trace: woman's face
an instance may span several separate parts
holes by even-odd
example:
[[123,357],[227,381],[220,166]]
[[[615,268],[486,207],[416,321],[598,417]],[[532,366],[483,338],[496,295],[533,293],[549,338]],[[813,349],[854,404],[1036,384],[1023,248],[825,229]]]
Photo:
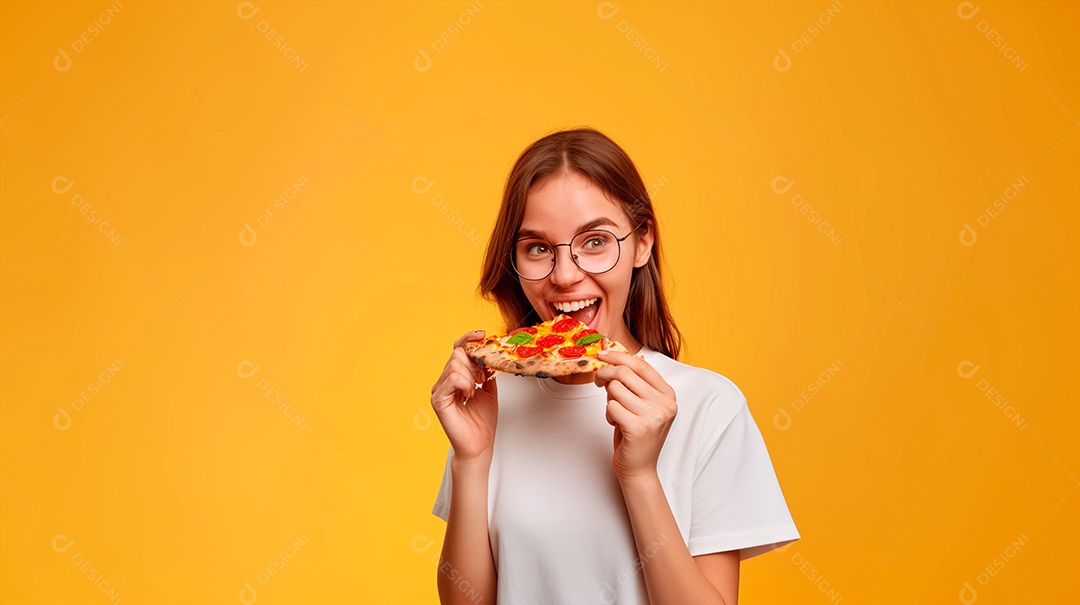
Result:
[[[592,274],[582,271],[571,259],[569,246],[555,247],[556,261],[554,269],[545,279],[535,281],[518,278],[525,295],[540,317],[546,322],[560,313],[567,313],[608,337],[621,342],[633,353],[641,346],[631,335],[623,320],[633,268],[645,265],[650,257],[653,239],[651,230],[645,236],[635,233],[619,244],[621,251],[617,264],[606,273]],[[619,238],[630,234],[634,226],[618,204],[608,199],[603,190],[582,175],[561,173],[537,182],[528,193],[523,221],[518,236],[542,239],[552,245],[569,243],[581,231],[596,229],[608,230]],[[594,303],[575,311],[560,310],[555,305],[561,306],[576,302],[581,304],[596,298]]]

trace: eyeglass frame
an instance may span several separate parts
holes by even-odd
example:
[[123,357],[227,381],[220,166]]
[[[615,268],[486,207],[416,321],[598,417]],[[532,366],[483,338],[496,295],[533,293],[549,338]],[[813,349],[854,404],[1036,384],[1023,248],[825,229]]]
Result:
[[[620,238],[611,230],[595,228],[582,231],[574,235],[569,243],[551,244],[545,241],[552,249],[552,263],[548,273],[539,278],[529,278],[524,276],[517,270],[515,261],[516,249],[507,252],[513,272],[519,277],[528,281],[540,281],[546,279],[553,273],[558,257],[556,249],[562,246],[570,247],[575,239],[580,235],[592,232],[601,231],[611,234],[615,239],[617,243],[618,256],[612,266],[603,271],[597,272],[588,271],[581,267],[577,260],[577,256],[570,251],[571,258],[575,266],[583,272],[592,275],[604,274],[615,268],[621,259],[621,243],[635,233],[644,221],[632,228],[627,235]],[[519,242],[528,240],[528,238],[514,240],[515,246]]]

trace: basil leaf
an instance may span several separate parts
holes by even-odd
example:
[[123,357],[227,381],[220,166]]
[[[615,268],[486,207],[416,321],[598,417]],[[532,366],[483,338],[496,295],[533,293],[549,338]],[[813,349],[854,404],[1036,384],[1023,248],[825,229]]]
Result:
[[533,340],[533,335],[526,332],[519,332],[512,336],[507,340],[506,344],[510,345],[514,345],[527,344]]
[[585,346],[592,343],[597,342],[605,337],[601,334],[590,334],[582,337],[578,339],[575,343],[576,346]]

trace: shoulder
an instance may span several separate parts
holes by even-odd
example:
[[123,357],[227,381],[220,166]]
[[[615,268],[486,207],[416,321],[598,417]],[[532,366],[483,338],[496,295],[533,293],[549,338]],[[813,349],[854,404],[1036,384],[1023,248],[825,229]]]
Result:
[[733,443],[739,442],[738,438],[750,420],[748,404],[743,392],[730,378],[712,370],[687,364],[673,359],[657,351],[647,351],[644,357],[661,375],[675,391],[678,410],[668,442],[679,442],[691,452],[696,452],[698,463],[693,468],[699,468],[708,453],[714,450],[726,435],[732,435]]
[[732,418],[746,403],[746,397],[738,386],[728,377],[709,369],[691,365],[675,360],[657,351],[648,350],[644,354],[645,360],[654,367],[675,391],[681,414],[688,407],[701,408],[701,412],[709,412],[709,416]]

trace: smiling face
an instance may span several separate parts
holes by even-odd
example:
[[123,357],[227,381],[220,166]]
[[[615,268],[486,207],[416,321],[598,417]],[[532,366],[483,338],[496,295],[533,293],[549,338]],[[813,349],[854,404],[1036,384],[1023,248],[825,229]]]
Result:
[[536,237],[554,245],[568,243],[578,232],[595,228],[611,231],[617,237],[629,236],[620,244],[621,254],[616,265],[606,273],[592,274],[582,271],[571,258],[568,246],[557,246],[555,267],[546,278],[535,281],[518,278],[526,297],[540,317],[546,322],[560,313],[568,312],[599,332],[625,345],[631,352],[636,353],[641,345],[630,333],[623,318],[634,268],[644,266],[649,259],[653,240],[652,233],[631,232],[634,227],[620,205],[607,197],[602,189],[580,173],[557,173],[533,185],[528,194],[523,219],[517,237]]

